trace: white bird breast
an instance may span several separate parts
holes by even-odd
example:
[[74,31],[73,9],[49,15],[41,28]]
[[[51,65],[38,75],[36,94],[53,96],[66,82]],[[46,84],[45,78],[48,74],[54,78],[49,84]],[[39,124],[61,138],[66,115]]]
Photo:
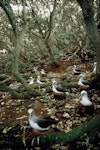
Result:
[[92,103],[86,95],[85,94],[82,98],[82,101],[81,99],[80,103],[85,106],[89,106],[93,104]]
[[34,82],[32,78],[29,83],[29,84],[33,84]]

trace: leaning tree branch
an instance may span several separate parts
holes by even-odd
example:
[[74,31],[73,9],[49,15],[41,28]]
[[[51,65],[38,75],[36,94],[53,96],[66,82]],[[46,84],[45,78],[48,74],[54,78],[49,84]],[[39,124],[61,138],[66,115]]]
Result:
[[[12,10],[8,1],[7,2],[6,4],[4,1],[0,1],[0,7],[3,9],[7,16],[12,27],[13,32],[16,37],[17,34],[16,29],[16,25],[14,21],[14,15]],[[6,6],[7,4],[7,8]]]
[[49,39],[49,38],[51,34],[53,23],[53,19],[55,11],[55,9],[57,5],[57,1],[55,0],[54,0],[53,7],[52,13],[51,11],[50,14],[50,20],[48,26],[48,34],[46,36],[45,40]]

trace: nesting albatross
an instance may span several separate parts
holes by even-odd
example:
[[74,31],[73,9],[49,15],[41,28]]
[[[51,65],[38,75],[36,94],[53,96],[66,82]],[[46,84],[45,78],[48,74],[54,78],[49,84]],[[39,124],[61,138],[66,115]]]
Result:
[[44,131],[49,130],[52,124],[54,124],[58,123],[58,121],[53,119],[52,118],[43,116],[41,117],[36,116],[34,109],[30,109],[28,110],[29,116],[29,123],[31,127],[38,131]]

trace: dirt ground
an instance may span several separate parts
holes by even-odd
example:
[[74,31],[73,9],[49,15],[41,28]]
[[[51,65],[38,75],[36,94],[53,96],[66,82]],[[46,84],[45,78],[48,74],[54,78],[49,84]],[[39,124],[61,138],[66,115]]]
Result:
[[[55,100],[53,96],[53,92],[45,92],[45,87],[39,89],[42,93],[46,93],[41,96],[33,97],[29,99],[18,99],[14,98],[8,93],[0,91],[0,126],[2,133],[6,134],[14,127],[19,125],[20,127],[20,132],[15,133],[15,136],[17,136],[20,138],[24,137],[23,136],[23,130],[25,129],[25,139],[37,137],[38,136],[55,132],[55,128],[57,128],[57,131],[63,132],[67,133],[68,132],[82,123],[84,123],[90,120],[94,117],[98,115],[100,115],[100,92],[96,90],[88,90],[88,95],[94,105],[94,113],[91,115],[80,116],[77,112],[76,108],[81,98],[80,92],[81,92],[79,88],[76,88],[68,89],[66,93],[66,99],[62,100]],[[79,77],[78,75],[74,75],[72,70],[74,62],[70,62],[66,61],[63,60],[60,67],[56,68],[50,65],[44,65],[43,67],[47,72],[47,76],[43,78],[49,83],[51,83],[52,79],[56,79],[58,82],[62,81],[64,77],[68,77],[69,83],[73,82],[78,83]],[[99,150],[100,143],[99,142],[100,137],[100,133],[96,133],[91,136],[91,132],[90,135],[85,134],[85,135],[76,141],[72,143],[59,143],[51,146],[46,149],[50,149],[54,150],[75,149],[82,149]],[[51,117],[59,120],[59,122],[57,125],[53,125],[51,129],[49,131],[41,133],[39,132],[35,132],[30,126],[28,122],[28,112],[27,112],[29,108],[34,108],[35,111],[37,115],[50,115]],[[91,70],[93,66],[93,61],[89,62],[83,63],[78,64],[82,71],[86,76],[86,79],[90,78]],[[13,83],[16,87],[18,83],[15,81]],[[38,69],[39,71],[43,68],[40,65]],[[99,136],[98,137],[97,141],[95,141],[95,136]],[[86,140],[87,139],[88,139],[89,137],[89,141],[87,145]],[[36,81],[36,77],[35,79],[35,83],[33,84],[37,84]],[[41,148],[35,148],[38,149],[43,149]],[[34,73],[33,76],[34,78]]]

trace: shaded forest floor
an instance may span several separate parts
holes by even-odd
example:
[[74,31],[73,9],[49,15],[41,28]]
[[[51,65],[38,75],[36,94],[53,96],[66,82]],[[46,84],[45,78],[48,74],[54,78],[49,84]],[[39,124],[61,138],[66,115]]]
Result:
[[[77,104],[80,100],[81,99],[80,90],[81,89],[77,88],[68,89],[66,93],[67,95],[66,99],[62,100],[56,100],[54,99],[52,91],[48,93],[49,92],[45,92],[45,87],[36,90],[40,90],[44,94],[36,97],[32,97],[29,99],[18,99],[14,98],[8,93],[0,91],[0,102],[1,104],[0,109],[1,107],[0,114],[0,129],[1,139],[2,139],[4,135],[6,138],[11,138],[13,132],[13,136],[23,139],[23,136],[27,139],[33,138],[42,135],[47,134],[58,131],[67,133],[67,132],[71,130],[75,127],[90,120],[95,116],[100,114],[100,92],[96,90],[88,90],[88,94],[95,106],[95,110],[93,114],[94,115],[86,115],[82,117],[77,113],[77,109],[76,108]],[[73,142],[65,143],[60,143],[49,146],[47,145],[45,149],[50,150],[63,150],[82,149],[87,150],[85,149],[95,150],[99,150],[100,144],[100,133],[97,129],[87,134]],[[64,77],[68,77],[69,82],[73,82],[77,83],[79,79],[78,75],[74,75],[72,70],[74,62],[70,61],[63,60],[60,67],[56,68],[53,66],[46,64],[45,63],[43,67],[41,66],[38,67],[38,70],[45,69],[47,72],[47,76],[43,78],[45,78],[49,84],[50,83],[52,82],[52,79],[56,79],[58,82],[62,81]],[[54,124],[52,127],[49,131],[41,133],[37,132],[33,132],[35,131],[29,126],[28,121],[28,115],[27,110],[30,108],[34,108],[36,112],[37,115],[49,115],[53,118],[55,118],[59,119],[59,123],[55,126]],[[82,73],[86,73],[86,79],[90,78],[91,71],[93,67],[93,63],[92,59],[91,61],[87,61],[86,63],[78,62],[76,64],[80,63],[79,64],[80,69],[81,67]],[[40,148],[33,148],[38,150],[40,149],[44,149],[44,148],[44,147]],[[17,84],[16,80],[13,84],[17,85]],[[35,84],[37,84],[36,79],[35,80]],[[24,136],[24,132],[25,130],[25,134]],[[29,73],[30,75],[30,70]],[[34,73],[33,76],[34,78]],[[56,130],[54,129],[57,128]]]

